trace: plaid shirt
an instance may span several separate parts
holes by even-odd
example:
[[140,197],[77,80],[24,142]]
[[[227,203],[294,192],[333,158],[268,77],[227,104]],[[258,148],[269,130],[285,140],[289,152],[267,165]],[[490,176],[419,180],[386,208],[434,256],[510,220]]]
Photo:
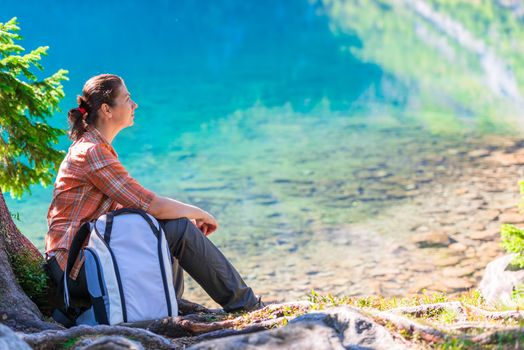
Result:
[[[69,250],[74,236],[83,223],[97,218],[107,212],[124,207],[139,208],[147,211],[152,201],[156,197],[154,193],[144,188],[130,176],[118,159],[118,155],[110,144],[104,138],[96,128],[90,127],[83,135],[71,145],[65,158],[61,163],[54,186],[53,198],[48,211],[48,231],[45,242],[45,250],[48,257],[55,255],[60,267],[65,270]],[[76,279],[84,260],[77,260],[70,274],[71,278]]]

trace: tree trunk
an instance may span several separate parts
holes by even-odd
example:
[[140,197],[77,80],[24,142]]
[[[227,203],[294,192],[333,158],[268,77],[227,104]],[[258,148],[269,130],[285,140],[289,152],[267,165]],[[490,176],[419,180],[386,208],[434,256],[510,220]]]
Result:
[[53,323],[49,323],[42,320],[43,316],[41,312],[33,301],[27,296],[18,283],[12,267],[10,257],[20,256],[24,256],[26,262],[30,263],[43,264],[43,259],[42,255],[38,250],[18,229],[13,221],[4,199],[2,192],[0,188],[0,322],[8,326],[13,330],[27,332],[34,332],[49,329],[60,329],[61,327]]

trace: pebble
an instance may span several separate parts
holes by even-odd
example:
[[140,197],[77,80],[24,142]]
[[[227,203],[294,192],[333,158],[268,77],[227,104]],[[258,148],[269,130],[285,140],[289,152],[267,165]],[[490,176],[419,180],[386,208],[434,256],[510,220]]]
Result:
[[493,221],[497,219],[500,213],[500,211],[498,210],[480,210],[474,215],[477,217],[482,219],[486,221]]
[[451,277],[453,278],[445,278],[442,282],[442,284],[450,289],[455,290],[466,290],[474,286],[474,284],[470,279],[462,278],[457,278]]
[[467,248],[468,247],[464,244],[459,242],[458,242],[451,244],[448,248],[456,252],[464,252]]
[[484,241],[488,241],[492,240],[498,236],[498,232],[489,231],[485,230],[481,230],[479,231],[471,232],[467,233],[467,236],[472,239],[477,240]]
[[461,260],[461,258],[457,256],[451,256],[447,257],[439,259],[434,259],[435,266],[444,267],[458,264]]
[[443,247],[447,246],[451,243],[448,234],[441,231],[428,231],[430,232],[415,234],[411,239],[411,241],[421,248],[434,247]]
[[472,275],[476,270],[474,267],[470,266],[463,266],[461,267],[449,267],[442,270],[442,272],[443,276],[448,277],[460,277]]
[[524,223],[524,215],[519,213],[509,212],[505,213],[503,213],[499,216],[499,220],[501,223],[514,224]]
[[474,150],[469,152],[468,155],[469,157],[476,158],[489,156],[491,153],[489,150],[485,149],[477,149],[479,150]]

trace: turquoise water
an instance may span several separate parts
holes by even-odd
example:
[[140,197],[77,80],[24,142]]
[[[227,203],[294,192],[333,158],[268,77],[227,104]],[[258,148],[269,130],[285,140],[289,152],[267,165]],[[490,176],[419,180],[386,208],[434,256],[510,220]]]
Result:
[[[480,54],[473,54],[466,44],[447,39],[454,60],[443,65],[442,33],[432,29],[418,37],[411,35],[415,27],[404,28],[398,24],[417,20],[409,10],[381,7],[375,4],[347,7],[335,1],[212,1],[208,2],[170,1],[17,2],[0,0],[0,22],[18,16],[26,50],[42,45],[50,45],[49,56],[43,60],[47,75],[62,67],[70,71],[61,110],[50,122],[65,129],[67,109],[74,107],[84,81],[93,75],[108,72],[122,75],[139,108],[135,115],[135,126],[121,132],[113,143],[122,161],[134,177],[153,191],[201,206],[216,215],[223,228],[211,237],[243,271],[254,257],[264,257],[276,265],[317,245],[323,231],[374,217],[384,209],[415,196],[418,189],[431,182],[447,162],[438,157],[451,147],[470,147],[462,141],[465,135],[507,132],[509,122],[519,126],[519,95],[500,94],[485,81],[485,73],[479,67]],[[20,214],[19,228],[42,250],[46,227],[46,213],[53,189],[36,185],[20,200],[7,199],[9,209]],[[517,63],[503,52],[511,70]],[[58,147],[66,150],[70,142],[64,138]],[[391,24],[397,32],[379,31]],[[316,254],[329,254],[329,246],[323,248]],[[388,33],[398,34],[393,46]],[[518,86],[521,78],[517,75],[513,78]],[[504,81],[511,87],[512,76]],[[359,247],[363,255],[367,247]]]
[[[71,108],[85,80],[95,74],[110,72],[122,75],[139,106],[135,126],[123,132],[114,142],[122,160],[139,180],[163,194],[184,197],[194,192],[183,190],[182,182],[196,175],[214,174],[213,168],[192,165],[199,149],[227,145],[219,163],[237,162],[228,153],[235,150],[235,136],[260,138],[255,125],[240,125],[242,135],[236,135],[231,131],[217,130],[210,135],[204,128],[209,123],[228,124],[236,115],[259,105],[267,108],[289,106],[297,113],[306,115],[324,100],[330,100],[330,109],[347,110],[364,89],[380,79],[382,73],[377,66],[360,62],[350,54],[339,51],[342,44],[358,45],[358,39],[352,36],[337,38],[330,32],[327,18],[319,13],[321,7],[300,1],[286,2],[261,2],[248,5],[231,2],[213,2],[197,5],[190,2],[96,2],[85,4],[64,1],[59,6],[44,2],[17,3],[1,2],[2,22],[17,15],[24,38],[23,45],[28,49],[44,44],[50,46],[49,56],[44,61],[48,73],[60,68],[68,69],[70,80],[65,83],[66,97],[61,104],[63,112]],[[34,187],[32,196],[19,205],[10,202],[10,207],[21,212],[21,229],[38,242],[45,231],[45,206],[49,201],[51,190]],[[66,128],[65,113],[58,113],[51,122]],[[162,164],[160,169],[143,166],[145,157],[157,167]],[[267,121],[279,117],[268,110]],[[65,138],[59,147],[66,150],[69,141]],[[193,138],[190,144],[182,144],[182,139]],[[254,153],[246,152],[243,156],[254,157]]]

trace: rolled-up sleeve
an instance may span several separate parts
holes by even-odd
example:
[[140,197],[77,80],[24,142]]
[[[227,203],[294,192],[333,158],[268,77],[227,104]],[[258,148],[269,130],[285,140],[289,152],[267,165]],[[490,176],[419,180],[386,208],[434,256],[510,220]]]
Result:
[[133,178],[132,178],[124,167],[113,153],[103,145],[97,144],[88,151],[86,159],[87,163],[86,174],[87,180],[91,183],[107,196],[118,203],[123,207],[136,208],[147,212],[155,196],[154,192],[148,190],[143,187]]

